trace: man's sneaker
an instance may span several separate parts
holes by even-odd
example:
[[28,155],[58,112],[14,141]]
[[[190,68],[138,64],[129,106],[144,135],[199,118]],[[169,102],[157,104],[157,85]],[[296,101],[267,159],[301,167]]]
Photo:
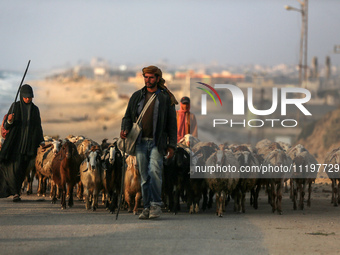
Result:
[[139,219],[149,219],[149,212],[150,212],[149,208],[145,208],[139,216]]
[[150,219],[155,218],[156,218],[160,217],[161,213],[162,213],[161,208],[160,206],[151,206],[150,208],[150,212],[149,217]]

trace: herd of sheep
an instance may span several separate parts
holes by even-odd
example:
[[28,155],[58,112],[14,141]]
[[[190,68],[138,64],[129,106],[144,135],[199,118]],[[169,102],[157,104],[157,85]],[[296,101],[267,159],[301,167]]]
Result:
[[[211,142],[202,142],[190,135],[186,135],[180,142],[173,158],[164,160],[162,196],[165,208],[170,211],[177,213],[180,209],[180,202],[186,202],[189,213],[194,213],[211,208],[214,200],[216,204],[216,215],[222,217],[226,206],[231,199],[234,201],[234,212],[245,213],[245,202],[246,194],[250,193],[250,204],[257,210],[259,193],[264,188],[273,212],[282,213],[282,201],[283,189],[289,180],[290,186],[290,197],[293,202],[293,209],[303,209],[306,198],[307,206],[311,205],[312,184],[317,176],[318,171],[326,169],[333,169],[327,173],[332,182],[332,202],[336,207],[340,201],[340,175],[339,171],[340,157],[340,148],[330,151],[323,162],[318,163],[303,145],[299,144],[293,147],[283,143],[272,142],[266,139],[257,143],[255,147],[247,144],[222,144],[218,145]],[[49,188],[53,203],[61,197],[62,208],[66,208],[66,199],[69,206],[73,206],[73,188],[77,188],[77,197],[85,202],[85,208],[95,210],[98,206],[98,198],[101,193],[103,204],[113,213],[117,207],[123,181],[124,183],[123,196],[127,210],[137,215],[141,202],[140,177],[136,157],[125,155],[126,164],[123,163],[124,156],[117,146],[117,139],[108,144],[104,139],[101,145],[90,139],[80,136],[69,136],[63,140],[56,140],[46,137],[45,146],[39,148],[36,158],[32,161],[27,170],[28,184],[32,183],[34,176],[39,180],[37,194],[41,196],[46,196],[46,192]],[[191,178],[196,167],[204,167],[214,165],[224,166],[238,170],[232,173],[226,173],[196,178]],[[260,169],[274,167],[281,169],[289,169],[289,171],[280,171],[272,175],[265,175],[259,171],[243,173],[239,170],[246,169]],[[27,192],[32,194],[32,185],[28,185]],[[124,181],[122,174],[123,164],[125,167]],[[316,166],[325,168],[316,170]],[[304,197],[308,190],[308,197]]]

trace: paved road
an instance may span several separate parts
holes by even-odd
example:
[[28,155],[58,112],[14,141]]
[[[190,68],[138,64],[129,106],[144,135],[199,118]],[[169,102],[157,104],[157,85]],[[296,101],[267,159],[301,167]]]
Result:
[[75,201],[74,207],[61,210],[59,204],[52,205],[49,198],[43,199],[34,195],[23,195],[21,203],[13,203],[12,198],[0,199],[0,254],[144,254],[246,254],[268,254],[268,252],[262,245],[263,238],[260,230],[250,223],[246,216],[232,213],[230,205],[224,218],[214,216],[213,210],[195,215],[189,215],[186,211],[175,215],[168,213],[163,213],[160,219],[139,221],[137,216],[129,214],[125,211],[121,212],[117,221],[114,215],[110,214],[101,206],[94,212],[85,210],[83,202]]

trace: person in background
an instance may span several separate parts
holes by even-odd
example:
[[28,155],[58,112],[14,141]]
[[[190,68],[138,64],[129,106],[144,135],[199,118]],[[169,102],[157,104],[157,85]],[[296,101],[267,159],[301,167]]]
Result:
[[168,158],[172,158],[176,147],[177,130],[175,105],[177,102],[173,95],[164,85],[165,81],[162,77],[162,72],[157,66],[149,66],[142,69],[144,78],[145,86],[133,94],[130,99],[124,116],[122,120],[120,138],[125,139],[133,124],[137,119],[143,108],[152,95],[156,93],[156,97],[147,109],[142,119],[142,131],[136,142],[136,157],[139,170],[141,177],[141,186],[144,211],[139,215],[139,219],[149,219],[161,217],[161,207],[162,203],[161,196],[163,163],[163,158],[166,154]]
[[0,152],[0,199],[14,194],[13,202],[21,201],[20,194],[22,184],[25,178],[26,170],[30,161],[35,158],[39,145],[44,144],[43,133],[39,109],[32,101],[34,96],[32,87],[26,83],[20,90],[20,101],[13,103],[7,115],[7,120],[4,124],[4,128],[9,131],[6,136]]
[[178,142],[187,134],[191,134],[195,137],[198,138],[197,124],[196,118],[194,114],[190,112],[190,98],[185,96],[181,99],[180,104],[180,109],[176,112],[177,116],[177,142]]

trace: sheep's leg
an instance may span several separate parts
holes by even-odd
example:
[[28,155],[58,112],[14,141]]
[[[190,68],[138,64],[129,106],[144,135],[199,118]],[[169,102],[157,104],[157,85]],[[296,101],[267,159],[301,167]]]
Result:
[[66,185],[63,185],[61,199],[61,209],[66,209],[66,191],[67,193],[66,189]]
[[133,194],[131,195],[130,195],[129,199],[130,203],[128,205],[128,211],[129,213],[133,213],[133,207],[134,209],[133,201],[135,200],[135,196]]
[[112,192],[111,198],[111,202],[109,208],[110,212],[113,213],[114,213],[118,203],[118,198],[119,194],[115,192]]
[[284,193],[288,193],[289,189],[288,191],[288,183],[287,185],[288,180],[284,182]]
[[215,197],[216,199],[216,215],[219,216],[221,215],[219,215],[220,205],[220,194],[218,193],[217,192]]
[[133,214],[136,215],[138,214],[138,208],[141,198],[141,192],[137,192],[137,194],[135,196],[135,205],[133,210]]
[[223,190],[220,194],[219,199],[219,208],[218,215],[219,217],[223,217],[223,204],[225,201],[225,196]]
[[244,191],[242,191],[241,198],[242,200],[241,201],[242,213],[245,213],[245,200],[246,192]]
[[94,186],[93,193],[92,208],[93,212],[94,211],[98,208],[98,189],[95,187]]
[[105,205],[106,199],[106,193],[104,189],[102,191],[102,205]]
[[302,210],[304,209],[304,204],[305,188],[305,181],[301,180],[302,181],[304,182],[302,184],[300,181],[299,186],[300,199],[299,202],[299,209]]
[[332,192],[331,201],[332,205],[334,202],[334,181],[335,180],[331,179],[332,184],[331,185],[331,194]]
[[195,213],[199,213],[200,212],[199,205],[200,204],[196,203],[195,208]]
[[337,196],[337,200],[339,204],[340,202],[340,179],[336,179],[338,180],[338,184],[337,193],[338,191]]
[[112,194],[111,192],[107,192],[106,194],[106,198],[105,205],[106,210],[108,210],[111,202]]
[[199,193],[195,193],[194,200],[194,204],[195,208],[194,209],[195,213],[199,213],[199,203],[201,198],[201,194]]
[[174,211],[175,209],[175,204],[174,200],[175,202],[176,186],[174,185],[168,197],[168,207],[169,211]]
[[59,185],[57,185],[57,191],[56,195],[57,193],[57,198],[59,198],[60,200],[61,194],[61,187],[60,189]]
[[253,206],[254,205],[255,193],[255,188],[252,188],[250,191],[250,206]]
[[222,209],[222,211],[225,212],[226,205],[225,204],[226,198],[226,194],[223,190],[221,193],[222,198],[223,198],[221,202],[222,204],[221,203]]
[[85,201],[85,206],[86,210],[88,210],[92,207],[90,205],[89,194],[89,190],[86,186],[84,189]]
[[294,186],[293,188],[294,184],[294,180],[291,178],[289,179],[290,183],[290,199],[294,200]]
[[202,210],[205,211],[207,207],[208,201],[208,190],[205,188],[204,187],[202,191],[203,197]]
[[132,213],[133,212],[131,199],[131,195],[128,193],[129,187],[126,187],[125,191],[124,192],[124,196],[126,204],[127,202],[128,208],[128,213]]
[[193,190],[190,188],[188,191],[188,197],[187,206],[189,210],[189,212],[191,215],[194,211],[193,204]]
[[77,199],[78,197],[79,201],[82,201],[83,199],[83,192],[84,188],[83,190],[83,185],[81,181],[79,181],[77,187]]
[[56,186],[54,182],[52,180],[51,184],[50,195],[51,198],[55,192],[56,194]]
[[27,190],[31,193],[29,194],[33,194],[33,183],[35,175],[35,172],[33,175],[33,172],[31,172],[30,177],[29,188],[28,189],[30,190]]
[[[69,196],[68,201],[68,206],[71,207],[72,207],[74,203],[73,202],[73,185],[67,185],[67,188],[68,192],[67,192]],[[65,202],[66,204],[66,201]]]
[[52,190],[51,191],[52,200],[51,203],[54,204],[55,204],[57,200],[56,193],[56,189]]
[[276,192],[274,180],[271,184],[271,197],[270,201],[271,199],[272,210],[273,214],[276,210]]
[[242,212],[242,191],[240,187],[237,192],[237,212],[240,213]]
[[42,189],[41,193],[43,197],[46,197],[47,184],[47,180],[48,178],[47,177],[43,177],[42,182]]
[[272,192],[273,194],[272,187],[274,185],[270,184],[266,184],[266,190],[268,197],[268,204],[272,205],[273,198],[272,195],[273,195]]
[[278,186],[277,193],[277,210],[279,214],[282,214],[282,195],[283,187],[284,183],[283,185],[283,180],[281,180],[278,185],[277,188]]
[[259,183],[256,187],[254,197],[254,203],[253,207],[254,209],[258,209],[258,201],[259,193],[261,189],[261,185]]
[[39,173],[38,178],[38,183],[37,196],[40,196],[41,195],[42,183],[42,175],[41,177]]
[[293,194],[292,198],[293,202],[293,209],[296,210],[297,210],[297,186],[296,180],[292,180],[292,184],[293,188],[292,186]]
[[311,207],[311,200],[312,186],[312,181],[309,181],[308,188],[308,195],[307,206],[310,207]]
[[231,198],[229,193],[226,193],[225,206],[226,207],[227,207],[229,203]]
[[32,193],[32,189],[33,177],[31,177],[31,172],[30,172],[27,177],[27,195],[33,194]]
[[214,191],[213,190],[209,190],[208,206],[208,209],[212,208],[214,193]]
[[194,212],[194,205],[193,203],[190,205],[189,212],[191,214],[195,213]]
[[334,179],[332,180],[333,192],[332,196],[333,204],[334,206],[338,206],[338,202],[337,195],[338,191],[337,186],[336,182],[337,183],[336,179]]
[[174,209],[173,211],[176,215],[177,213],[180,209],[180,205],[179,201],[180,197],[180,187],[177,187],[174,194]]

